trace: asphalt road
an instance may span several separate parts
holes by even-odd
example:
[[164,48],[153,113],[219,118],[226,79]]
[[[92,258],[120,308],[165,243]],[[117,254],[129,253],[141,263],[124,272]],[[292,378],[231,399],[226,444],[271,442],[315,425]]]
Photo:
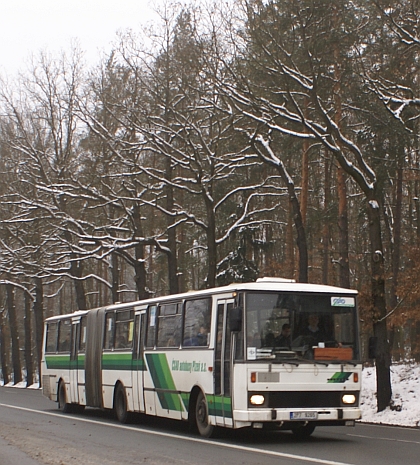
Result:
[[331,465],[418,465],[420,461],[420,429],[399,428],[359,424],[354,427],[318,428],[310,439],[298,443],[289,432],[267,432],[255,430],[224,431],[219,438],[210,440],[191,435],[185,423],[140,416],[131,425],[121,425],[113,417],[111,413],[90,409],[79,415],[67,415],[57,411],[56,404],[43,397],[40,390],[8,388],[1,387],[0,392],[0,465],[70,465],[83,463],[83,465],[117,465],[140,464],[161,465],[165,464],[188,465],[192,464],[209,465],[249,465],[253,464],[276,465],[320,464]]

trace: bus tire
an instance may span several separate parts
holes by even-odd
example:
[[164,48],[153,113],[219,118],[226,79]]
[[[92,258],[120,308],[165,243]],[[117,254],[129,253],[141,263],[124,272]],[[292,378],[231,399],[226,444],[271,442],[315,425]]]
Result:
[[79,414],[83,413],[85,409],[85,405],[75,404],[72,405],[73,412]]
[[62,381],[60,381],[58,389],[58,408],[64,413],[71,413],[72,409],[72,408],[71,404],[67,403],[67,396],[66,392],[65,383]]
[[305,425],[301,424],[294,427],[292,429],[293,434],[296,439],[300,440],[304,440],[309,438],[314,431],[316,426],[310,423],[308,423]]
[[214,433],[215,427],[209,423],[208,404],[205,396],[201,390],[200,390],[197,396],[195,407],[195,423],[199,434],[203,437],[210,438]]
[[115,415],[118,421],[124,424],[128,422],[129,415],[127,409],[127,401],[126,396],[125,389],[122,384],[118,384],[116,388],[114,400],[114,407]]

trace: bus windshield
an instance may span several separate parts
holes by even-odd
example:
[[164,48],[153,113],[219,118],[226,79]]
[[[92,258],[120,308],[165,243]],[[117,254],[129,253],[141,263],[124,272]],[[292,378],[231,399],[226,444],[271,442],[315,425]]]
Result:
[[254,360],[268,358],[279,361],[287,359],[301,359],[330,361],[339,360],[355,360],[359,358],[359,348],[357,334],[357,316],[355,296],[311,293],[263,292],[255,292],[246,294],[246,308],[247,360]]

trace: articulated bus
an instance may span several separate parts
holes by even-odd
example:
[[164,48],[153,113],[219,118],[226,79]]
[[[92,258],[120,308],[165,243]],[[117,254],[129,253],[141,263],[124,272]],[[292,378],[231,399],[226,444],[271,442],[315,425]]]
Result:
[[[57,403],[62,412],[79,412],[86,407],[113,409],[118,420],[125,423],[133,413],[138,413],[188,421],[193,429],[205,437],[210,437],[216,428],[272,428],[290,430],[299,438],[309,437],[317,426],[353,426],[362,415],[359,407],[362,365],[358,332],[357,291],[323,285],[305,284],[279,278],[262,278],[253,283],[244,283],[127,303],[121,303],[46,319],[42,361],[42,389],[45,396]],[[314,319],[317,329],[309,328]],[[289,334],[282,338],[282,331]]]

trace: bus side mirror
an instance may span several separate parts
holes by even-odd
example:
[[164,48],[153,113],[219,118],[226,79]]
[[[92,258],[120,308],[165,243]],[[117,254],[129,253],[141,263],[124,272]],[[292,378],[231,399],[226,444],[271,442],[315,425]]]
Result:
[[242,320],[243,308],[241,307],[235,307],[230,310],[229,315],[229,323],[230,331],[233,332],[238,332],[242,330]]
[[372,336],[372,337],[369,338],[368,355],[369,359],[373,359],[376,358],[377,346],[377,337]]

